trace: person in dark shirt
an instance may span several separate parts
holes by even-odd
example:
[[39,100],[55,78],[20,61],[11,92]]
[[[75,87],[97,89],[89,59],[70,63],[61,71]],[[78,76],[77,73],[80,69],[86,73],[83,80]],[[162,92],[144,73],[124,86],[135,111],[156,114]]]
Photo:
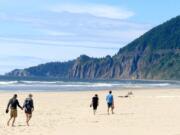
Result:
[[32,97],[33,97],[32,94],[28,94],[30,95],[25,99],[23,107],[25,111],[26,117],[26,122],[27,126],[29,126],[29,122],[32,117],[32,113],[34,110],[34,105]]
[[10,118],[7,123],[8,127],[9,125],[9,124],[12,118],[13,118],[12,125],[13,127],[17,116],[17,107],[21,108],[21,111],[23,109],[20,105],[18,99],[17,100],[17,95],[16,93],[13,97],[13,98],[10,99],[7,106],[6,113],[10,112],[9,111],[9,106],[11,110],[10,113]]
[[97,94],[95,94],[95,95],[92,99],[91,107],[92,105],[93,108],[93,112],[95,116],[96,112],[96,111],[99,104],[99,99]]

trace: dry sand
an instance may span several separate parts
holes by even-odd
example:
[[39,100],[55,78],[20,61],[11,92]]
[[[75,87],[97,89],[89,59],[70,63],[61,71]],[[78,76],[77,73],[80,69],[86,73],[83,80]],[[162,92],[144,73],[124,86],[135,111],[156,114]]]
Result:
[[[19,109],[18,112],[18,117],[16,123],[15,122],[16,127],[7,127],[6,123],[9,117],[9,114],[5,114],[5,110],[7,102],[14,93],[0,93],[0,135],[110,135],[108,134],[117,135],[180,135],[180,90],[176,89],[167,89],[163,90],[159,89],[151,89],[147,90],[133,90],[134,96],[130,98],[118,98],[118,96],[125,95],[129,90],[113,91],[113,93],[115,100],[115,114],[107,116],[107,108],[105,98],[107,91],[95,92],[61,92],[57,93],[49,92],[37,92],[33,93],[34,97],[35,107],[35,112],[33,113],[33,117],[29,128],[25,124],[25,117],[24,112]],[[92,108],[89,107],[91,98],[96,92],[99,96],[100,100],[100,105],[98,108],[97,115],[95,116],[93,115]],[[22,104],[28,93],[17,93],[19,96],[19,100],[21,104]]]

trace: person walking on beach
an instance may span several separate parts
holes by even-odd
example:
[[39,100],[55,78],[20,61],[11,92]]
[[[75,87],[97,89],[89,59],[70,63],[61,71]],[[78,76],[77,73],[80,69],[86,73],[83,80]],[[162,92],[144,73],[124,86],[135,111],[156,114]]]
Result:
[[108,109],[107,110],[109,116],[109,109],[111,108],[112,115],[113,114],[114,114],[113,110],[114,112],[114,99],[112,93],[112,91],[109,91],[109,93],[106,97],[106,100]]
[[95,116],[96,112],[96,111],[99,104],[99,99],[97,94],[96,93],[92,99],[92,102],[90,106],[94,107],[93,108],[93,112]]
[[14,94],[14,95],[9,101],[7,106],[6,113],[10,112],[9,111],[9,105],[11,110],[10,113],[10,118],[7,123],[8,127],[11,120],[12,119],[13,119],[12,124],[13,127],[17,116],[17,106],[22,109],[20,110],[24,110],[23,109],[19,104],[19,102],[17,98],[17,94]]
[[32,117],[32,112],[34,111],[34,107],[33,98],[32,100],[33,95],[31,94],[29,94],[27,98],[26,98],[24,102],[23,107],[25,111],[26,117],[26,122],[27,126],[29,126],[29,122]]

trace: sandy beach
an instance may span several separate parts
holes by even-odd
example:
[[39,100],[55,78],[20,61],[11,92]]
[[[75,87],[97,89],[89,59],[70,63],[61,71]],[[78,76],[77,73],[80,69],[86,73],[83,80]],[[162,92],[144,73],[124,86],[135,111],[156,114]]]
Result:
[[[5,112],[6,105],[9,99],[14,93],[8,92],[10,93],[2,92],[0,94],[0,135],[50,135],[93,135],[110,135],[108,134],[118,135],[180,135],[180,90],[176,89],[143,89],[139,90],[133,90],[134,95],[129,98],[120,98],[117,96],[123,96],[130,90],[126,90],[112,91],[115,99],[115,114],[107,116],[107,106],[105,101],[105,97],[108,91],[93,92],[95,91],[87,92],[37,92],[31,93],[34,95],[35,109],[32,120],[29,128],[25,124],[25,117],[24,112],[19,109],[18,112],[18,117],[14,127],[7,127],[6,123],[9,117]],[[92,97],[96,92],[99,96],[100,100],[100,105],[98,108],[96,117],[93,115],[92,108],[89,107]],[[28,93],[18,93],[20,103],[22,104]]]

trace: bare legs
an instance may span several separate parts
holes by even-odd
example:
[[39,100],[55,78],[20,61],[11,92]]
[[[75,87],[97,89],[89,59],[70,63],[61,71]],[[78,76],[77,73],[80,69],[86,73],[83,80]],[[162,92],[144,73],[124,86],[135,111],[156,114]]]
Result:
[[14,126],[14,122],[15,124],[16,117],[13,117],[11,116],[7,123],[7,126],[9,126],[9,124],[12,118],[13,118],[12,125],[13,128]]
[[13,117],[10,117],[10,118],[7,123],[7,125],[8,127],[11,120]]
[[109,112],[110,108],[111,108],[111,113],[114,114],[114,110],[113,112],[114,108],[115,107],[109,107],[108,106],[107,112],[109,116],[110,113]]
[[109,114],[109,106],[107,110],[108,116]]
[[13,117],[12,127],[13,127],[16,119],[17,118]]
[[113,112],[114,108],[115,107],[111,107],[111,111],[113,115],[114,114],[114,110]]
[[[9,126],[11,121],[12,120],[12,127],[14,127],[14,123],[15,123],[16,117],[11,116],[9,119],[7,123],[7,126]],[[28,114],[28,113],[26,113],[26,124],[27,124],[27,126],[29,126],[29,122],[32,117],[32,114]],[[13,119],[13,120],[12,119]]]
[[32,114],[30,114],[26,113],[26,122],[27,126],[29,126],[29,122],[32,116]]
[[94,116],[96,114],[96,110],[93,110]]

